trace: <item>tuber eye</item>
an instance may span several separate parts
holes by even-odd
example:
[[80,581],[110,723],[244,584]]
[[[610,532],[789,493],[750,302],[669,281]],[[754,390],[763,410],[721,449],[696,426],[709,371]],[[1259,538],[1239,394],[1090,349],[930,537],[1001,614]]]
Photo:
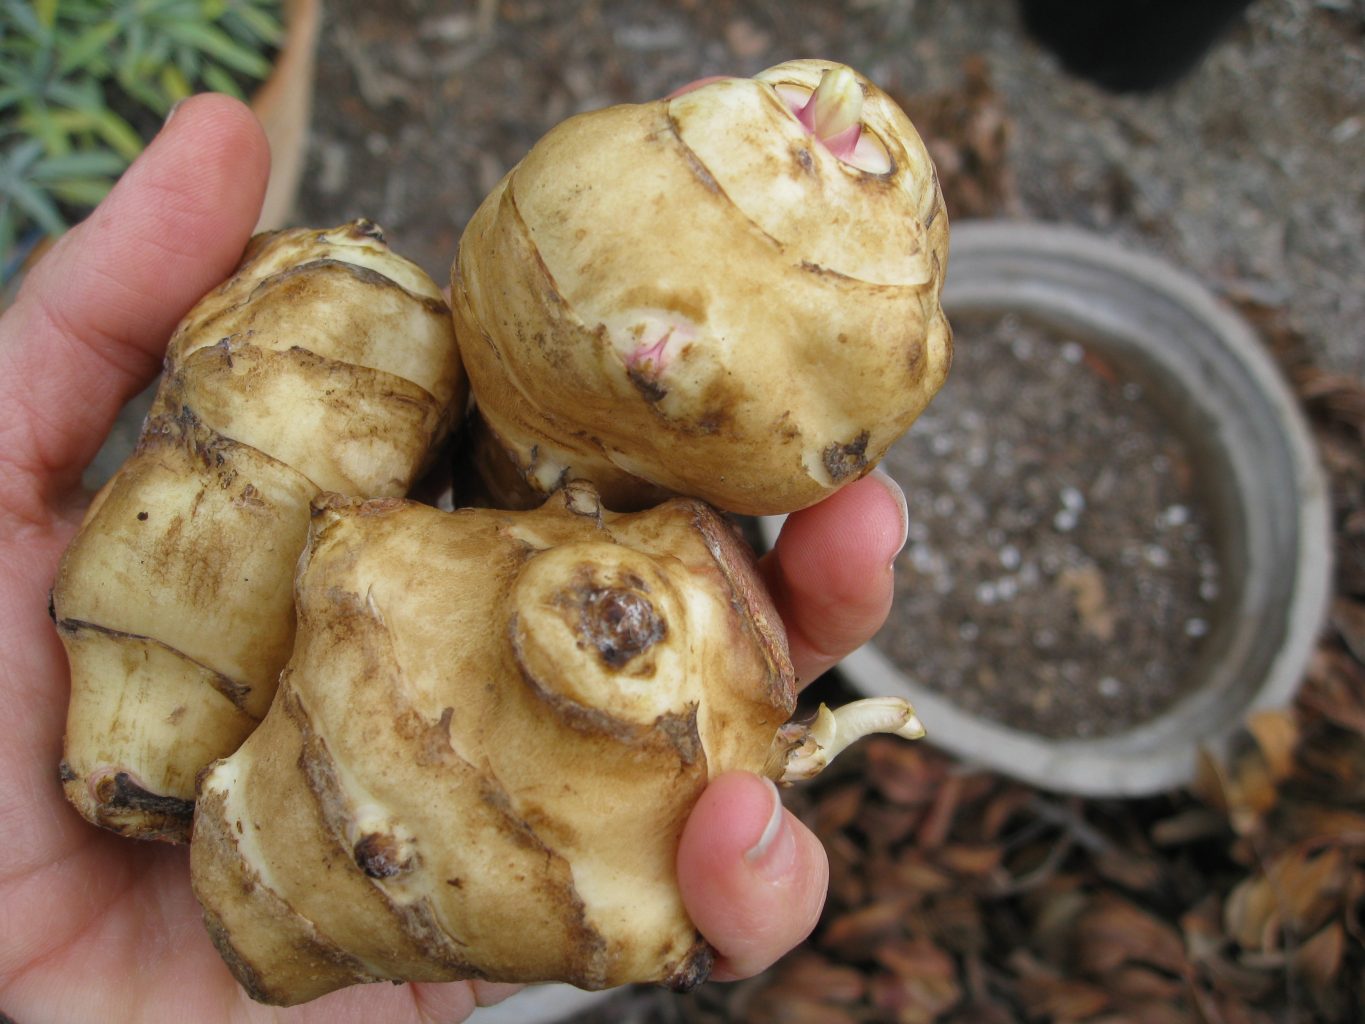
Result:
[[594,647],[604,662],[614,668],[619,668],[666,636],[666,625],[647,598],[635,591],[616,588],[593,588],[582,592],[579,634]]
[[363,836],[355,845],[353,852],[356,863],[368,877],[378,879],[391,878],[408,870],[412,865],[411,856],[405,856],[400,844],[395,837],[383,833],[371,832]]

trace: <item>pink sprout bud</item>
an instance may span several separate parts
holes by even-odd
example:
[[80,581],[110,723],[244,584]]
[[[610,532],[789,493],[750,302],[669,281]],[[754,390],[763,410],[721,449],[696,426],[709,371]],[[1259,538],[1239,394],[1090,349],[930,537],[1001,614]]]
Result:
[[778,92],[801,124],[834,156],[845,163],[870,173],[881,174],[890,170],[891,164],[884,147],[873,135],[864,133],[861,118],[865,98],[856,76],[848,67],[837,67],[824,72],[816,89],[807,96],[795,88],[779,86]]
[[[851,152],[861,131],[860,121],[863,103],[862,90],[852,70],[846,67],[838,67],[824,72],[818,85],[808,101],[797,113],[798,120],[827,146],[838,138],[841,146]],[[852,132],[851,142],[845,139]]]

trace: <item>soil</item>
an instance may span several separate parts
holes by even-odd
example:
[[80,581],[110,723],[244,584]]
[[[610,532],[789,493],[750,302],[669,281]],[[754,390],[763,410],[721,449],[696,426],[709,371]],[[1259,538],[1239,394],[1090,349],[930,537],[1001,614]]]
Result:
[[909,541],[897,564],[895,606],[875,642],[901,669],[965,710],[1050,738],[1094,737],[1123,730],[1157,715],[1181,697],[1219,597],[1219,570],[1208,506],[1197,488],[1196,454],[1140,385],[1082,342],[1010,315],[956,320],[957,355],[948,383],[912,431],[893,448],[883,466],[904,486],[911,514]]

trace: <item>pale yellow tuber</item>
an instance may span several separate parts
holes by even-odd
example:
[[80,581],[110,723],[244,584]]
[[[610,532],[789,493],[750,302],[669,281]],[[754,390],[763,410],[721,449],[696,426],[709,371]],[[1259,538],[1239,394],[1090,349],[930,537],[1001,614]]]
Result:
[[479,471],[496,500],[531,506],[568,479],[592,480],[611,508],[639,508],[671,492],[698,497],[730,511],[762,515],[804,508],[871,469],[938,390],[951,362],[951,334],[938,302],[947,260],[948,225],[934,168],[913,126],[893,100],[842,64],[803,59],[783,64],[748,79],[724,79],[657,103],[617,106],[572,118],[547,134],[483,202],[462,237],[451,284],[457,334],[479,412]]
[[307,537],[310,501],[322,490],[377,496],[405,494],[462,408],[466,392],[446,306],[439,289],[418,267],[393,253],[371,222],[359,221],[328,231],[299,229],[258,237],[235,275],[193,308],[171,337],[159,390],[135,452],[98,496],[62,562],[53,592],[53,615],[68,653],[72,684],[62,775],[67,796],[88,820],[126,834],[183,841],[188,837],[196,775],[206,764],[234,750],[265,714],[293,644],[293,569]]
[[804,777],[860,731],[919,732],[910,708],[823,712],[814,729],[784,724],[794,708],[794,682],[781,625],[754,571],[751,552],[703,502],[680,499],[628,516],[605,511],[590,486],[572,483],[535,511],[441,510],[401,500],[355,501],[328,496],[319,502],[297,585],[299,632],[275,702],[260,729],[203,775],[191,850],[192,879],[212,937],[237,978],[255,999],[280,1004],[300,1003],[346,985],[379,980],[564,980],[592,990],[639,980],[687,988],[706,977],[713,956],[682,907],[673,864],[683,823],[710,777],[739,769]]

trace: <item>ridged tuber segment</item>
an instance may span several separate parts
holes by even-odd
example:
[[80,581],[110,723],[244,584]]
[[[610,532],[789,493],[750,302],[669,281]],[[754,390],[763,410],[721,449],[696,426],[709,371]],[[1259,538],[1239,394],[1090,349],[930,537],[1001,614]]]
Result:
[[934,169],[914,127],[890,98],[854,71],[825,61],[792,61],[748,79],[724,79],[656,103],[617,106],[572,118],[547,134],[481,205],[463,235],[452,275],[452,308],[480,418],[477,469],[498,500],[532,507],[568,479],[590,480],[613,509],[646,507],[672,492],[697,496],[730,511],[768,515],[808,506],[871,469],[940,388],[951,358],[951,333],[938,301],[947,259],[948,225]]
[[443,297],[423,271],[390,251],[375,224],[361,220],[329,231],[297,229],[256,238],[235,274],[190,311],[169,342],[161,385],[134,454],[97,496],[60,566],[53,593],[54,617],[71,665],[72,688],[61,777],[68,798],[89,821],[143,839],[187,840],[197,771],[236,748],[266,713],[293,640],[292,571],[307,537],[310,501],[323,490],[378,495],[404,495],[461,409],[466,389]]
[[758,581],[750,552],[706,504],[682,498],[631,516],[607,512],[591,489],[573,483],[536,511],[440,511],[406,501],[320,501],[298,580],[299,635],[274,705],[256,733],[203,775],[191,850],[192,879],[215,942],[241,983],[259,1001],[292,1005],[359,981],[478,978],[523,982],[563,980],[591,990],[640,980],[690,988],[708,974],[712,954],[683,910],[673,864],[684,820],[710,778],[729,769],[762,771],[776,732],[795,706],[793,676],[778,618]]

